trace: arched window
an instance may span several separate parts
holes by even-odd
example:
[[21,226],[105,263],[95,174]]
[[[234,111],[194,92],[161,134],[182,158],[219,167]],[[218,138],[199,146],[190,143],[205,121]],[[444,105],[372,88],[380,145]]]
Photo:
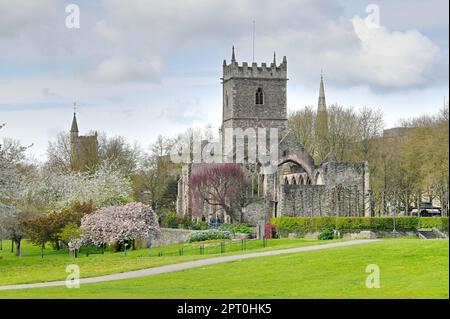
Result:
[[226,103],[225,103],[228,108],[229,103],[228,98],[228,94],[229,93],[225,92],[225,97]]
[[319,171],[316,176],[316,185],[324,185],[324,182],[321,174],[320,173]]
[[287,177],[285,177],[284,184],[289,184],[289,181]]
[[303,176],[300,175],[299,180],[299,184],[302,185],[304,184],[304,181]]
[[307,185],[311,185],[311,178],[310,180],[309,175],[306,179],[305,185],[306,184]]
[[264,94],[261,88],[258,88],[255,95],[255,104],[260,105],[264,104]]

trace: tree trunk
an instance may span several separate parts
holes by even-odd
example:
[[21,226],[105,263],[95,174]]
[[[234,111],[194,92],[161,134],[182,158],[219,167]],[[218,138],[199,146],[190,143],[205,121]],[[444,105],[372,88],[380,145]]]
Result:
[[15,252],[14,251],[14,241],[15,240],[11,239],[11,253]]
[[16,256],[20,256],[22,255],[21,248],[21,239],[19,239],[15,241],[16,245]]
[[43,241],[41,245],[41,258],[45,257],[44,256],[45,245],[45,241]]

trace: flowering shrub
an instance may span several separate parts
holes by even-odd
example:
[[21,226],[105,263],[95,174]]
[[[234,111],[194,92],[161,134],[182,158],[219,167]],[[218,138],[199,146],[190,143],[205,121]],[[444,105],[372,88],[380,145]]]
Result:
[[190,234],[187,240],[190,242],[202,241],[218,239],[229,239],[233,238],[231,232],[227,231],[223,231],[215,229],[210,229],[206,230],[196,231]]
[[159,236],[159,227],[156,215],[150,206],[135,202],[122,206],[114,206],[102,208],[91,214],[85,215],[81,221],[81,227],[83,234],[83,244],[90,244],[97,245],[116,242],[121,242],[125,240],[148,237],[149,231],[153,238]]
[[264,233],[264,238],[269,239],[274,238],[276,230],[275,225],[269,222],[265,224]]

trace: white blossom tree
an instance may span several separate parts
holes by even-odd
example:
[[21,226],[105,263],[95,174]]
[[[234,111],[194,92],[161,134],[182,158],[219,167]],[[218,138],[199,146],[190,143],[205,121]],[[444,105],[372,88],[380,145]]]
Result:
[[65,173],[42,170],[35,176],[29,179],[25,184],[21,195],[24,205],[32,205],[44,209],[60,209],[66,207],[75,202],[84,203],[91,203],[94,208],[113,205],[122,204],[131,200],[132,189],[130,181],[121,172],[110,165],[101,165],[94,173],[82,172],[75,172]]
[[[25,156],[24,153],[27,148],[20,145],[18,141],[8,138],[4,138],[0,145],[0,201],[5,200],[10,201],[16,197],[19,190],[20,189],[19,184],[19,174],[17,168],[18,164],[23,160]],[[0,129],[4,128],[4,124],[0,124]]]

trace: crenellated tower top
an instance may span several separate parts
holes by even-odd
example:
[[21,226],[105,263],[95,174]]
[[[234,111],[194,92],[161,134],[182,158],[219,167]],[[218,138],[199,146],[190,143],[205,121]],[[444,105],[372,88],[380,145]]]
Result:
[[229,65],[225,59],[223,62],[223,80],[225,81],[229,79],[234,77],[241,78],[253,78],[276,79],[280,79],[287,80],[287,60],[285,55],[282,61],[279,65],[276,64],[275,51],[274,54],[273,62],[269,64],[267,63],[262,63],[259,65],[255,62],[252,63],[242,62],[241,66],[236,60],[235,50],[233,45],[232,52],[232,57]]

